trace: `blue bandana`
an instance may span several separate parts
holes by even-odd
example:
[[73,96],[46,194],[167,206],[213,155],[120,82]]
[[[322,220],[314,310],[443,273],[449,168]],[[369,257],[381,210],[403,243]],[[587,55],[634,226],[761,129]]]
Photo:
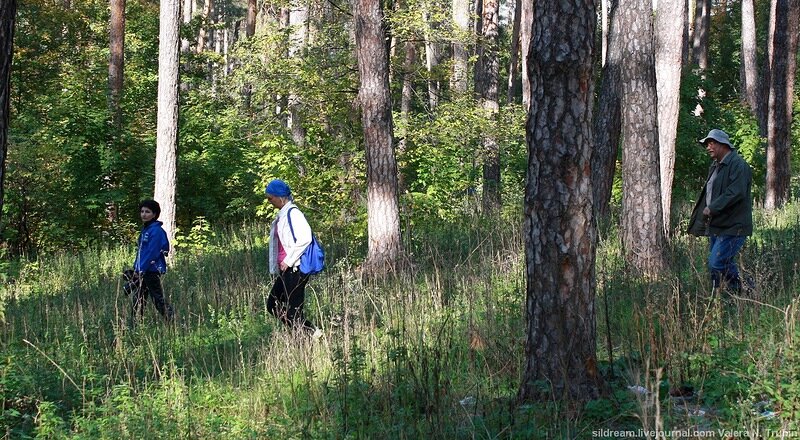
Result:
[[289,197],[291,194],[291,190],[288,184],[283,181],[279,179],[275,179],[270,181],[265,190],[265,193],[268,194],[279,197]]

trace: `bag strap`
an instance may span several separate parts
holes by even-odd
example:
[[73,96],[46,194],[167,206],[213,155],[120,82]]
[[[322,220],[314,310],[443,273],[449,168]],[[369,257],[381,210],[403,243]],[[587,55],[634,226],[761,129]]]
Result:
[[296,206],[292,206],[287,212],[288,223],[289,223],[291,233],[296,244],[296,237],[293,228],[291,218],[290,212],[291,214],[292,209],[296,209]]

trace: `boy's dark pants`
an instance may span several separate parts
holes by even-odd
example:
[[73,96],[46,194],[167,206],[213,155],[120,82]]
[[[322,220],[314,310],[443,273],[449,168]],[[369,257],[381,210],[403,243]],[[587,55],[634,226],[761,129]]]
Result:
[[301,327],[306,330],[311,331],[315,330],[314,325],[304,317],[303,310],[305,292],[305,288],[309,276],[291,268],[281,272],[272,287],[267,304],[267,310],[287,325]]
[[172,307],[165,300],[160,278],[161,274],[153,272],[145,272],[142,277],[142,282],[140,288],[134,291],[133,302],[133,315],[134,321],[143,317],[144,311],[148,295],[152,300],[154,305],[159,312],[168,322],[172,320],[174,313]]

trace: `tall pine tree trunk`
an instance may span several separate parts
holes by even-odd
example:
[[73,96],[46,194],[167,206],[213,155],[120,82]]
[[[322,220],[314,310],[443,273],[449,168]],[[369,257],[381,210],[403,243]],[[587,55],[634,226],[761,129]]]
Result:
[[683,27],[685,12],[683,1],[659,1],[656,16],[656,46],[655,50],[658,105],[658,133],[660,156],[661,188],[661,195],[664,231],[669,234],[672,198],[672,189],[676,151],[676,140],[678,124],[683,42],[684,31]]
[[360,81],[359,92],[367,165],[368,252],[366,265],[374,270],[395,267],[399,256],[401,245],[400,241],[397,166],[393,142],[393,127],[389,83],[388,53],[385,43],[386,34],[384,28],[380,0],[354,0],[354,10],[356,49]]
[[790,163],[791,141],[792,109],[798,40],[798,13],[800,13],[800,0],[772,0],[770,18],[770,46],[769,50],[770,76],[767,134],[767,178],[764,204],[766,209],[771,210],[780,208],[789,200],[791,174]]
[[521,13],[522,5],[521,7],[522,0],[515,0],[514,18],[512,28],[511,44],[509,64],[509,69],[507,91],[507,102],[512,103],[518,95],[521,84],[519,78],[520,73],[519,62]]
[[257,0],[248,0],[247,5],[248,3],[247,11],[245,29],[245,35],[249,38],[254,36],[256,28],[257,8]]
[[[429,109],[432,113],[438,107],[442,91],[438,70],[442,55],[442,49],[441,44],[435,36],[434,36],[442,24],[435,18],[436,14],[426,10],[425,16],[425,53],[426,67],[428,75],[428,98]],[[426,8],[431,8],[431,5],[426,4]]]
[[496,129],[499,107],[499,29],[498,25],[499,13],[499,0],[484,0],[483,5],[482,26],[483,34],[479,45],[478,64],[481,68],[476,70],[476,86],[482,106],[488,115],[491,126],[483,130],[482,138],[483,158],[483,193],[482,202],[484,213],[491,214],[497,212],[501,204],[500,181],[500,156],[499,145],[497,141]]
[[530,98],[531,90],[529,66],[529,56],[532,38],[532,34],[534,15],[533,0],[521,0],[520,25],[520,50],[522,93],[523,108],[528,111],[530,104]]
[[170,241],[174,240],[175,233],[177,169],[178,114],[179,108],[179,59],[180,39],[179,32],[181,16],[179,0],[162,0],[160,10],[158,89],[157,129],[157,140],[154,199],[160,203],[162,211],[159,218]]
[[693,63],[702,70],[708,69],[708,44],[710,28],[711,0],[696,0],[696,6],[694,23],[693,44]]
[[[309,9],[304,5],[291,9],[289,22],[290,26],[290,50],[289,54],[292,59],[298,60],[302,57],[308,42]],[[303,101],[299,93],[292,91],[288,97],[288,106],[289,116],[288,123],[290,127],[293,141],[296,145],[301,146],[305,145],[306,137],[306,131],[302,120]]]
[[452,0],[452,18],[457,34],[453,44],[453,69],[450,84],[451,90],[457,95],[462,95],[466,94],[468,89],[469,53],[468,44],[470,33],[470,27],[469,0]]
[[[416,49],[413,41],[406,41],[404,44],[404,58],[402,76],[401,109],[400,114],[403,130],[399,137],[397,154],[401,157],[406,148],[408,128],[413,98],[413,71],[416,60]],[[403,183],[401,180],[399,187],[403,189]]]
[[111,121],[111,130],[106,148],[106,156],[103,179],[103,187],[108,196],[106,200],[106,217],[109,222],[115,222],[118,216],[116,203],[111,196],[112,191],[117,186],[115,172],[118,156],[122,145],[120,141],[123,126],[122,111],[120,103],[123,91],[124,67],[125,19],[126,0],[110,0],[109,36],[109,48],[108,91],[108,107]]
[[605,63],[603,68],[598,101],[593,123],[594,145],[594,157],[592,163],[594,207],[598,222],[609,217],[609,207],[617,161],[618,149],[621,133],[621,110],[622,88],[621,80],[623,39],[622,35],[624,31],[621,27],[619,5],[619,0],[608,0],[609,31],[607,36],[608,46]]
[[0,219],[1,221],[4,203],[4,193],[6,173],[6,165],[8,146],[8,128],[10,112],[10,84],[16,14],[17,4],[16,0],[5,0],[0,5]]
[[[759,105],[759,92],[760,90],[758,76],[757,51],[757,42],[755,18],[754,0],[742,0],[741,10],[741,50],[742,54],[741,81],[742,100],[749,108],[759,121],[763,119],[758,114],[762,107]],[[761,131],[766,132],[763,128]]]
[[600,376],[597,370],[595,316],[595,264],[596,232],[593,219],[591,171],[592,67],[595,21],[595,10],[592,1],[575,2],[538,2],[533,28],[531,71],[532,97],[527,126],[528,167],[525,194],[526,315],[527,325],[526,363],[518,396],[521,401],[537,399],[569,399],[584,401],[598,397]]
[[626,30],[623,37],[622,100],[622,141],[623,149],[622,162],[623,192],[622,239],[626,260],[636,269],[645,274],[656,275],[664,268],[664,236],[659,163],[659,143],[656,111],[658,107],[656,87],[654,50],[653,43],[652,4],[650,0],[633,0],[620,9],[621,28]]

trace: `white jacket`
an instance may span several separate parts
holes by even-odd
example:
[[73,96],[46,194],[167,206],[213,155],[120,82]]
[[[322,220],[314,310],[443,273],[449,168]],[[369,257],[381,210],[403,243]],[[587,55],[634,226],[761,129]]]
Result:
[[[290,201],[285,204],[279,211],[271,226],[269,246],[270,269],[270,273],[275,274],[280,274],[278,258],[277,242],[275,239],[276,232],[286,253],[286,258],[282,261],[289,267],[295,268],[300,266],[300,259],[305,250],[312,240],[312,231],[303,213],[298,209],[294,203]],[[291,217],[294,236],[292,234],[287,216],[291,208]]]

